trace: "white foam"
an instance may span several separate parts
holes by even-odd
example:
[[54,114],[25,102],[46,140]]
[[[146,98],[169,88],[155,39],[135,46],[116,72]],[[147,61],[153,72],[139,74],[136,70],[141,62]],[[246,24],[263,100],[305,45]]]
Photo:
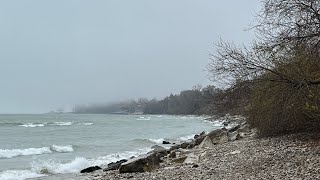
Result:
[[93,123],[83,123],[83,125],[88,126],[93,125]]
[[62,152],[60,153],[67,152],[73,152],[74,150],[72,146],[73,145],[62,146],[54,145],[54,144],[50,146],[50,150],[57,152]]
[[142,154],[146,154],[146,153],[151,151],[153,149],[149,148],[144,148],[146,149],[141,149],[134,151],[127,151],[119,153],[112,154],[105,156],[100,157],[95,160],[92,161],[92,165],[100,165],[107,164],[111,162],[115,162],[120,160],[123,159],[129,159],[133,156],[137,157],[138,156]]
[[137,119],[135,120],[142,121],[150,121],[151,119],[151,117],[140,117]]
[[25,123],[27,124],[20,125],[18,126],[25,127],[33,127],[31,128],[36,127],[44,127],[45,125],[46,124],[42,124],[38,123],[40,124],[34,123]]
[[32,165],[32,170],[38,173],[45,174],[50,174],[69,173],[77,173],[81,171],[81,170],[90,166],[91,166],[91,162],[86,159],[81,157],[77,157],[72,161],[68,163],[64,163],[64,164],[60,162],[51,160],[44,161],[40,161],[32,162],[31,167]]
[[41,148],[37,148],[19,149],[0,149],[0,158],[10,158],[18,156],[36,155],[52,153],[52,152],[49,147],[43,147]]
[[0,173],[0,179],[3,180],[24,180],[30,178],[34,178],[46,176],[47,175],[41,174],[39,174],[33,171],[29,170],[8,170]]
[[123,159],[128,159],[132,157],[133,156],[138,156],[142,154],[144,154],[150,151],[150,147],[145,149],[140,149],[136,151],[127,151],[119,153],[111,154],[106,156],[102,156],[96,159],[87,159],[82,157],[78,157],[76,158],[72,161],[67,163],[63,163],[56,161],[53,160],[41,161],[32,162],[31,166],[33,171],[39,173],[50,174],[71,173],[77,173],[81,171],[83,169],[92,166],[99,166],[103,165]]
[[181,137],[178,138],[179,141],[186,141],[194,139],[195,134],[190,134],[192,135],[189,135]]
[[162,138],[158,138],[160,139],[150,139],[148,140],[154,143],[161,144],[163,144],[161,143],[165,140]]
[[73,124],[73,122],[54,122],[54,125],[61,126],[69,126]]

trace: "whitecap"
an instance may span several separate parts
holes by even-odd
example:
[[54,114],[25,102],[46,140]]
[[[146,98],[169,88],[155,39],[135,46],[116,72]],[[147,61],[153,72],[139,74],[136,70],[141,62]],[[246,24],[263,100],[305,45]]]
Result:
[[3,180],[25,180],[25,179],[41,177],[45,176],[47,175],[37,173],[33,171],[29,170],[7,170],[0,173],[0,179]]
[[83,123],[83,125],[88,126],[93,125],[93,123]]
[[151,119],[151,117],[140,117],[137,119],[135,120],[142,121],[150,121]]
[[54,125],[61,126],[69,126],[73,124],[73,122],[54,122]]
[[195,134],[190,134],[192,135],[183,136],[178,138],[179,141],[186,141],[194,139]]
[[163,144],[161,143],[165,140],[162,138],[158,138],[160,139],[147,139],[150,141],[154,143],[161,144]]
[[38,123],[40,124],[34,123],[36,124],[32,123],[28,123],[24,124],[18,126],[25,127],[33,127],[31,128],[36,127],[44,127],[45,125],[46,124],[42,124]]
[[22,156],[35,155],[45,154],[52,153],[52,152],[49,147],[43,147],[41,148],[36,148],[18,149],[0,149],[0,158],[10,158],[18,156]]
[[73,152],[74,150],[72,146],[72,145],[63,146],[59,146],[54,144],[50,146],[50,150],[57,152],[62,152],[60,153],[67,152]]

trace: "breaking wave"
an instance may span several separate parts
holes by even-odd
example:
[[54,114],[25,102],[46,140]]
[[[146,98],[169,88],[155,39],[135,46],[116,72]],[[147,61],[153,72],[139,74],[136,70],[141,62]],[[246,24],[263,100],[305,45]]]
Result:
[[141,149],[134,151],[127,151],[119,153],[111,154],[106,156],[102,156],[96,159],[88,159],[81,157],[77,157],[73,160],[69,162],[65,163],[60,163],[62,162],[52,160],[40,161],[36,161],[31,163],[32,170],[37,173],[44,174],[51,174],[72,173],[77,173],[81,171],[83,169],[92,166],[99,166],[103,165],[123,159],[129,159],[133,156],[136,156],[135,157],[148,152],[152,149],[149,148],[144,148],[146,149]]
[[60,153],[67,152],[73,152],[74,150],[72,146],[73,145],[62,146],[54,145],[54,144],[50,146],[50,150],[57,152],[62,152]]
[[49,154],[55,152],[63,153],[68,152],[73,152],[73,149],[71,145],[63,146],[52,145],[49,147],[34,148],[20,149],[0,149],[0,158],[12,158],[18,156],[27,156],[34,155]]

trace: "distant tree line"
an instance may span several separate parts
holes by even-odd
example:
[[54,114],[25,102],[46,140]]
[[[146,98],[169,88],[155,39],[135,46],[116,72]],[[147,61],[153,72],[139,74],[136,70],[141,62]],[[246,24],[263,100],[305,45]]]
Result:
[[179,115],[202,114],[213,114],[212,108],[215,95],[221,90],[212,86],[208,86],[204,88],[197,87],[191,90],[187,90],[183,91],[179,94],[174,95],[172,94],[159,101],[155,99],[152,100],[147,103],[144,108],[144,114],[164,114]]
[[141,98],[137,100],[124,101],[122,102],[105,104],[83,105],[79,105],[74,107],[73,113],[92,114],[105,114],[109,113],[122,114],[159,114],[182,115],[222,115],[226,113],[230,113],[234,112],[240,108],[234,106],[240,103],[234,103],[237,99],[234,97],[239,97],[232,94],[230,89],[224,90],[217,88],[214,86],[209,86],[202,88],[200,86],[196,86],[190,90],[185,90],[179,93],[174,95],[172,94],[160,100],[155,99],[149,100],[145,98]]

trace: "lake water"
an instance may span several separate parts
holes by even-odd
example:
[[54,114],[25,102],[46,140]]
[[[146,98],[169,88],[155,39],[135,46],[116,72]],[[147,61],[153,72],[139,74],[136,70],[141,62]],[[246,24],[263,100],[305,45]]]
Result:
[[111,162],[145,153],[151,150],[150,147],[156,144],[161,144],[163,140],[167,140],[171,142],[178,142],[192,139],[194,135],[203,131],[209,131],[218,128],[220,124],[213,124],[205,120],[205,117],[185,116],[153,115],[93,115],[71,114],[41,114],[37,115],[0,115],[0,180],[15,180],[45,176],[54,176],[55,174],[72,173],[78,173],[82,169],[94,165],[105,165]]

